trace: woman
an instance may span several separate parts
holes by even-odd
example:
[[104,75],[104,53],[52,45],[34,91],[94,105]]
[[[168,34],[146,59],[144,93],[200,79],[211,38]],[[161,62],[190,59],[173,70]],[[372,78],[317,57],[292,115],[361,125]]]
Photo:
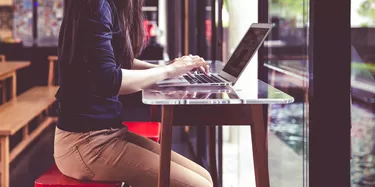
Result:
[[[56,96],[59,103],[59,118],[55,136],[55,151],[54,155],[56,163],[61,172],[68,176],[81,180],[126,182],[133,187],[148,187],[157,186],[159,163],[160,148],[159,144],[130,132],[121,123],[121,104],[118,100],[118,95],[134,93],[164,79],[177,77],[194,69],[206,70],[207,64],[202,58],[190,56],[176,59],[167,66],[157,66],[135,59],[142,49],[144,34],[142,18],[142,0],[65,0],[64,19],[61,28],[59,42],[59,66],[60,88]],[[198,165],[176,153],[172,153],[171,172],[171,186],[176,187],[192,186],[197,187],[212,187],[212,181],[208,172]]]

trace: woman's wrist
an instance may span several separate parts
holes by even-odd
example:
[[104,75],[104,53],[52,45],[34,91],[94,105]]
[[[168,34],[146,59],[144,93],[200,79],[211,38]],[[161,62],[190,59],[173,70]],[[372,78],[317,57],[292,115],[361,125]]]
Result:
[[160,68],[163,68],[164,72],[165,79],[172,78],[173,72],[174,72],[174,68],[172,66],[168,65],[162,65],[164,66],[160,66]]
[[135,70],[142,70],[155,68],[162,67],[161,65],[154,64],[144,61],[136,59],[134,59],[134,63],[132,69]]

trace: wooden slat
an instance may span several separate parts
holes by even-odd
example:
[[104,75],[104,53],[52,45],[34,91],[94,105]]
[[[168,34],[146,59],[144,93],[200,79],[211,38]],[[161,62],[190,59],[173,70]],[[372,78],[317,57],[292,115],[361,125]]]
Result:
[[0,167],[1,175],[1,187],[9,187],[9,149],[9,137],[7,136],[3,136],[1,137],[0,138],[0,144],[1,148],[0,149],[1,163]]
[[5,103],[7,99],[7,95],[5,87],[6,86],[5,81],[1,80],[0,81],[0,86],[2,94],[2,98],[0,99],[2,99],[2,103]]
[[10,88],[11,94],[10,92],[11,99],[16,98],[17,96],[17,77],[16,72],[13,72],[11,83],[11,90]]
[[12,135],[14,134],[23,127],[30,123],[28,122],[37,116],[50,106],[56,100],[55,97],[58,87],[50,87],[35,87],[26,92],[18,97],[1,106],[0,107],[0,135]]
[[49,66],[48,79],[48,86],[53,86],[54,84],[55,79],[54,72],[55,72],[54,69],[54,64],[58,59],[58,57],[56,56],[49,56],[48,58],[49,62]]
[[58,60],[58,56],[48,56],[48,60],[51,61],[57,61]]
[[6,60],[6,56],[4,55],[0,55],[0,63],[3,62],[7,61]]
[[30,126],[26,125],[23,129],[22,132],[23,136],[23,140],[26,140],[29,136],[29,128],[28,127]]
[[54,84],[55,79],[54,76],[54,61],[50,61],[49,63],[49,67],[48,80],[48,86],[53,86]]
[[2,74],[0,74],[0,81],[2,81],[9,78],[13,76],[13,71],[10,72]]
[[19,143],[11,152],[10,155],[10,160],[8,161],[12,162],[26,147],[28,145],[37,137],[52,123],[57,121],[57,118],[53,117],[47,117],[27,138]]
[[4,63],[0,63],[0,77],[5,74],[8,74],[18,70],[26,67],[30,65],[30,62],[24,61],[11,61]]

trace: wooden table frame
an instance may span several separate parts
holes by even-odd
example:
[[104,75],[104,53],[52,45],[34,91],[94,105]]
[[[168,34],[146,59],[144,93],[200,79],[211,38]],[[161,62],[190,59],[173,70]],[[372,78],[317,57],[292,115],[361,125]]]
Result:
[[[22,69],[29,66],[31,63],[28,61],[19,62],[21,61],[13,62],[14,61],[5,62],[1,61],[1,64],[5,64],[9,65],[13,63],[17,63],[16,67],[11,71],[3,73],[0,76],[0,83],[2,84],[3,98],[0,99],[2,99],[2,103],[5,103],[7,100],[6,88],[5,87],[6,85],[4,84],[5,80],[9,79],[11,80],[10,89],[10,100],[17,97],[17,71],[20,69]],[[0,57],[1,59],[1,55]],[[21,63],[21,66],[20,64]]]
[[[9,187],[9,166],[12,161],[34,140],[51,124],[56,122],[58,118],[49,116],[50,107],[55,101],[55,94],[57,90],[57,86],[53,86],[54,75],[53,68],[53,62],[50,61],[49,68],[48,85],[45,87],[41,87],[33,88],[29,90],[17,97],[17,70],[29,66],[31,62],[22,62],[15,67],[12,71],[4,71],[0,76],[0,81],[5,81],[3,80],[11,78],[11,100],[3,104],[0,109],[0,113],[6,117],[16,115],[19,110],[26,109],[20,113],[25,114],[25,111],[33,111],[25,118],[19,118],[22,116],[15,116],[17,120],[15,123],[9,122],[5,122],[1,124],[0,133],[0,176],[1,174],[0,183],[0,187]],[[23,107],[23,103],[37,102],[41,101],[35,98],[35,94],[38,96],[41,95],[36,93],[42,93],[42,97],[48,101],[42,102],[44,106],[35,107],[34,110]],[[9,142],[11,136],[15,135],[18,131],[22,133],[22,139],[16,144],[14,148],[10,150]],[[31,123],[34,120],[38,124],[34,130],[29,128]],[[9,65],[13,62],[3,62]]]
[[[170,168],[171,154],[172,132],[172,126],[185,126],[188,124],[212,126],[229,125],[251,125],[251,134],[253,147],[255,178],[257,187],[270,187],[269,178],[268,163],[267,138],[266,125],[265,127],[263,116],[263,105],[254,105],[244,104],[242,105],[164,105],[162,108],[162,120],[161,143],[160,172],[159,170],[159,187],[166,187],[170,186]],[[211,165],[211,170],[215,170],[216,165]]]

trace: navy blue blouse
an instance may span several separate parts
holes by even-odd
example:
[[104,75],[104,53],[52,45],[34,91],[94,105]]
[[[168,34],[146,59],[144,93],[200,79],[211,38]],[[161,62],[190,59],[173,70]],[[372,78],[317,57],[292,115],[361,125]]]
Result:
[[60,129],[73,132],[84,132],[109,128],[115,128],[122,127],[120,117],[122,106],[118,99],[118,94],[122,80],[121,63],[116,61],[117,57],[121,53],[119,45],[117,42],[123,36],[119,29],[119,23],[115,6],[111,0],[66,0],[64,5],[69,7],[68,12],[64,12],[64,19],[60,31],[58,51],[59,60],[58,64],[58,68],[60,88],[56,96],[59,103],[58,116],[59,114],[58,126]]

